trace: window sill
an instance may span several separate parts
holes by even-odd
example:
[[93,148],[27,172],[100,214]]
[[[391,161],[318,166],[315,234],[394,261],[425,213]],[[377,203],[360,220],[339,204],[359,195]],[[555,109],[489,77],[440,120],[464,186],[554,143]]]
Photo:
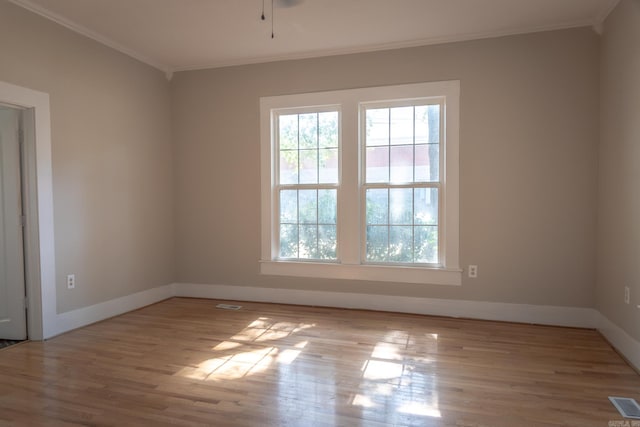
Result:
[[403,266],[371,265],[327,263],[291,261],[260,261],[260,268],[261,274],[268,275],[290,276],[320,278],[379,281],[424,284],[460,286],[462,281],[462,270],[458,269],[431,268],[425,267]]

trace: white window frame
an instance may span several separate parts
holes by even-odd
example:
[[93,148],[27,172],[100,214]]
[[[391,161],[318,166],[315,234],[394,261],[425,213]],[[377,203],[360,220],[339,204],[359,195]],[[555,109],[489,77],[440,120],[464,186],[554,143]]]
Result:
[[[372,109],[383,108],[388,109],[408,106],[413,107],[419,105],[440,105],[442,113],[440,117],[440,126],[444,131],[444,105],[446,98],[442,96],[433,96],[414,99],[409,99],[360,103],[360,131],[359,135],[360,141],[360,169],[361,173],[360,180],[360,207],[366,207],[366,189],[381,188],[387,189],[396,188],[433,188],[438,189],[438,236],[444,235],[444,228],[441,220],[444,216],[442,183],[443,185],[444,178],[434,182],[424,181],[414,181],[403,183],[386,182],[382,183],[366,183],[366,140],[363,136],[366,131],[366,123],[362,118],[366,117],[366,109]],[[363,209],[360,215],[361,237],[361,258],[363,264],[372,265],[380,265],[421,266],[435,268],[441,268],[444,264],[443,241],[438,238],[438,262],[431,264],[409,263],[395,263],[390,261],[382,263],[366,260],[366,236],[367,222],[366,213]],[[444,171],[445,149],[440,149],[439,154],[439,168]],[[439,146],[444,148],[445,132],[440,132]]]
[[[446,285],[462,285],[462,271],[459,265],[459,111],[460,81],[444,81],[412,84],[266,97],[260,98],[262,203],[261,208],[261,274],[273,275]],[[361,201],[363,174],[361,162],[362,150],[360,112],[363,104],[378,102],[391,102],[433,97],[444,97],[444,139],[440,150],[444,156],[441,187],[440,226],[440,264],[435,266],[407,264],[367,264],[362,256],[362,222]],[[285,260],[278,260],[277,226],[278,222],[276,186],[277,163],[275,114],[278,110],[297,109],[308,107],[317,108],[340,105],[339,179],[338,190],[338,262],[328,262]]]

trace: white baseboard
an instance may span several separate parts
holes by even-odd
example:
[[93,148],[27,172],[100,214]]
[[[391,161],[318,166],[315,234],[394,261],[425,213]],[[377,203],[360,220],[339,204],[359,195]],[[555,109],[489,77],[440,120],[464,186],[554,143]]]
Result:
[[332,292],[265,288],[237,286],[174,283],[175,296],[289,304],[361,309],[443,316],[561,326],[592,328],[598,327],[598,313],[592,308],[529,305],[521,304],[423,298]]
[[599,324],[597,328],[613,347],[619,352],[634,366],[636,370],[640,372],[640,342],[632,337],[625,331],[599,312],[597,312]]
[[112,317],[170,298],[174,295],[173,285],[165,285],[97,304],[63,313],[57,314],[54,318],[54,324],[47,328],[48,334],[43,338],[47,339],[71,330],[78,328]]

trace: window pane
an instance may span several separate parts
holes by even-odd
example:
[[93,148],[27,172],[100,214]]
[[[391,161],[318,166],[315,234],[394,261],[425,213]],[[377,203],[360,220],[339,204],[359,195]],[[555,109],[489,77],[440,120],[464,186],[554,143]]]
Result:
[[374,224],[385,225],[389,223],[388,212],[389,205],[388,194],[388,189],[368,189],[366,192],[366,218],[367,224]]
[[331,260],[336,259],[337,237],[336,231],[337,189],[280,190],[280,258],[319,259]]
[[413,262],[413,243],[412,226],[391,226],[389,233],[389,252],[388,259],[392,262]]
[[324,184],[331,183],[338,183],[338,149],[320,149],[318,153],[319,153],[319,163],[320,167],[319,172],[319,182]]
[[411,105],[410,107],[402,107],[392,108],[390,112],[390,141],[391,145],[409,144],[413,144],[414,109]]
[[409,188],[395,188],[390,190],[390,200],[389,205],[390,209],[390,224],[401,225],[412,225],[413,221],[413,189]]
[[425,144],[429,142],[429,134],[428,111],[428,106],[415,106],[415,144]]
[[366,183],[383,183],[389,181],[389,147],[375,147],[366,149]]
[[282,224],[280,226],[280,252],[279,256],[282,258],[298,258],[298,225]]
[[414,205],[415,215],[414,220],[417,225],[438,225],[438,189],[432,188],[416,188],[414,191]]
[[383,109],[366,109],[366,146],[372,146],[389,145],[389,111],[388,107]]
[[294,224],[298,222],[297,214],[298,216],[297,194],[297,190],[280,190],[280,223],[287,223]]
[[317,190],[299,190],[299,202],[299,223],[310,223],[317,224]]
[[366,261],[381,262],[387,261],[388,241],[388,226],[367,226],[366,247]]
[[318,117],[319,123],[319,148],[338,148],[338,111],[333,112],[329,112],[319,113]]
[[390,182],[401,183],[413,182],[413,166],[414,162],[413,157],[413,145],[408,146],[394,146],[390,147],[391,152],[390,155],[391,168],[390,166]]
[[318,228],[318,259],[336,259],[337,255],[336,249],[337,247],[337,239],[336,226],[332,225],[319,225]]
[[299,114],[299,134],[300,148],[317,148],[318,144],[318,128],[317,124],[318,118],[318,113],[313,113],[309,114]]
[[279,117],[279,149],[298,149],[298,115],[283,115]]
[[337,191],[338,190],[318,190],[318,224],[336,224]]
[[435,182],[439,181],[439,145],[431,144],[427,144],[425,145],[417,145],[415,148],[415,161],[416,165],[415,174],[415,182]]
[[279,167],[279,182],[282,184],[298,184],[298,150],[285,150],[280,152]]
[[429,143],[434,144],[440,144],[440,105],[429,105],[428,108],[428,115],[429,137]]
[[367,225],[366,244],[366,259],[371,262],[428,263],[438,263],[438,188],[391,188],[389,189],[367,189],[365,194],[366,198],[366,221]]
[[422,263],[438,263],[438,237],[437,226],[416,226],[414,229],[415,255],[415,262]]
[[306,150],[299,150],[300,162],[300,172],[299,179],[301,184],[318,184],[318,160],[317,156],[319,151],[314,149]]
[[300,225],[299,258],[305,258],[318,259],[318,251],[317,244],[318,246],[317,233],[317,225]]

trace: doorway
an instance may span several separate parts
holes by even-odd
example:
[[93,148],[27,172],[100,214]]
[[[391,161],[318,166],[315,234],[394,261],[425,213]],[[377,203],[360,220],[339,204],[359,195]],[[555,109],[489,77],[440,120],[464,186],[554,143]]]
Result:
[[22,120],[23,124],[22,169],[23,186],[22,191],[25,219],[25,224],[23,232],[24,240],[25,278],[27,299],[22,304],[28,306],[27,314],[28,318],[27,327],[29,340],[41,340],[57,335],[65,330],[65,325],[56,310],[55,273],[55,254],[53,208],[53,194],[50,103],[49,94],[32,89],[0,81],[0,104],[22,110]]
[[23,128],[23,109],[7,105],[0,104],[0,341],[7,340],[25,340],[27,336],[27,324],[24,253],[24,228],[25,222],[23,198]]

